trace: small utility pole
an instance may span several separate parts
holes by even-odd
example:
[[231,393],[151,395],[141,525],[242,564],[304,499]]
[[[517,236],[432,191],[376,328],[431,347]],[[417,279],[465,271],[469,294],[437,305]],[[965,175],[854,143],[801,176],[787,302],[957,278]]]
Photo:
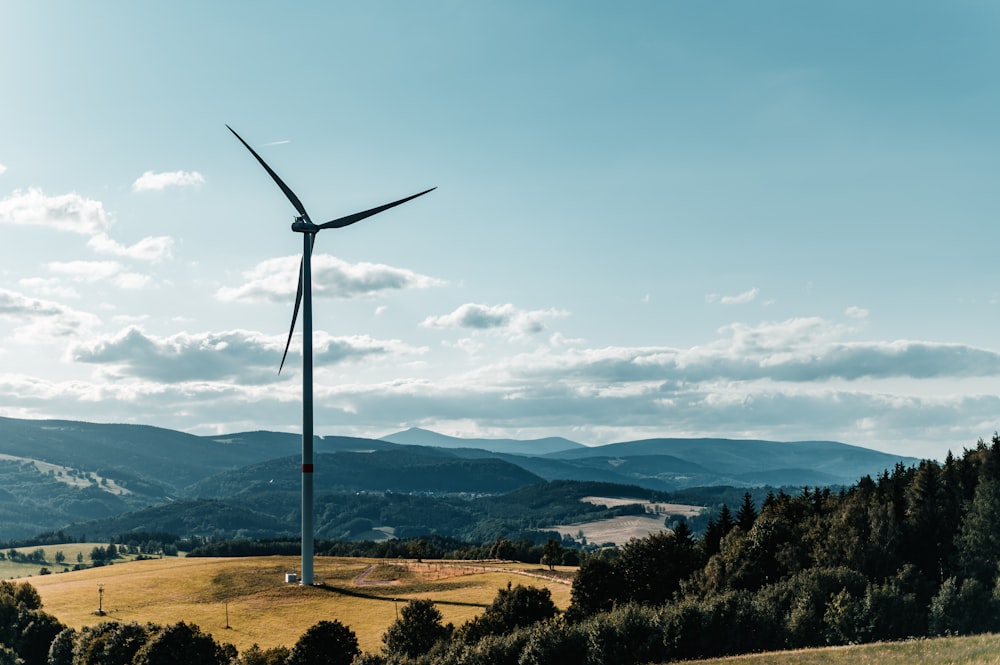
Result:
[[104,585],[98,585],[99,593],[99,607],[96,613],[99,616],[103,616],[106,614],[103,610],[103,599]]

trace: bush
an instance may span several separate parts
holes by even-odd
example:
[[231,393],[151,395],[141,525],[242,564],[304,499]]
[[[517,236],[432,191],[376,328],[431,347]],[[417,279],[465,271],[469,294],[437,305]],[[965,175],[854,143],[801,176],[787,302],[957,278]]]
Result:
[[223,650],[212,637],[202,632],[198,626],[181,621],[166,627],[154,634],[151,638],[137,653],[133,661],[134,665],[190,665],[196,663],[200,665],[227,665],[228,659]]
[[430,600],[411,600],[403,607],[400,618],[391,624],[383,636],[387,654],[391,657],[403,657],[412,658],[429,652],[436,643],[448,639],[452,632],[452,625],[442,626],[442,615]]
[[663,661],[669,658],[664,642],[664,632],[659,610],[631,603],[593,617],[580,627],[586,631],[590,657],[592,662],[622,665]]
[[955,577],[951,577],[943,582],[938,593],[931,600],[928,619],[929,632],[933,635],[963,635],[990,631],[996,626],[996,604],[979,581],[975,579],[966,579],[959,585]]
[[301,636],[292,649],[287,661],[287,665],[350,665],[356,656],[360,654],[357,637],[353,631],[337,620],[321,621],[313,625]]
[[456,636],[464,642],[476,642],[489,635],[499,635],[509,633],[516,628],[525,627],[556,616],[558,610],[551,599],[551,592],[546,588],[526,587],[520,584],[512,588],[509,582],[506,589],[501,588],[491,605],[480,615],[458,629]]

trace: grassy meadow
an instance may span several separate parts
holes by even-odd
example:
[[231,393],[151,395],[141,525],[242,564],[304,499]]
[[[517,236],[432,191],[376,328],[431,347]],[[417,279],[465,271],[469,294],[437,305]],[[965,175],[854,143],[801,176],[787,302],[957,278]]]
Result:
[[[22,547],[14,549],[23,554],[29,554],[36,550],[40,549],[45,552],[44,562],[15,562],[5,557],[0,563],[0,579],[19,578],[39,575],[41,568],[46,568],[53,573],[69,570],[78,563],[78,554],[82,557],[81,563],[88,565],[92,563],[90,555],[94,547],[106,547],[108,543],[69,543],[68,544]],[[63,563],[58,565],[55,561],[56,553],[61,551],[65,558]],[[10,550],[3,550],[4,556]]]
[[[446,620],[458,626],[481,612],[507,583],[549,587],[555,604],[564,610],[569,604],[570,587],[567,583],[573,569],[556,570],[561,580],[538,578],[549,574],[536,565],[505,563],[385,561],[374,559],[316,557],[315,578],[323,584],[308,588],[284,582],[285,573],[299,569],[299,557],[273,557],[241,558],[168,558],[120,563],[104,567],[33,577],[29,581],[39,590],[45,610],[76,629],[105,619],[170,624],[181,620],[196,624],[221,642],[233,643],[241,651],[255,642],[264,648],[280,645],[291,647],[306,629],[321,619],[338,619],[356,632],[363,651],[381,650],[381,635],[409,599],[431,598]],[[104,618],[95,615],[99,600],[99,587],[103,587]]]
[[776,652],[694,661],[685,661],[687,665],[915,665],[1000,665],[1000,635],[992,634],[966,637],[951,637],[862,645]]

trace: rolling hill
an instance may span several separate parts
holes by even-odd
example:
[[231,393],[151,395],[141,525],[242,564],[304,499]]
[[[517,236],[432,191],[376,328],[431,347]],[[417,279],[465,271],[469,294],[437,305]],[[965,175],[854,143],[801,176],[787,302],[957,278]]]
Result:
[[[909,466],[918,464],[920,459],[890,454],[832,441],[781,442],[716,438],[658,438],[594,446],[574,445],[547,453],[532,455],[499,452],[495,454],[548,480],[569,479],[634,484],[660,491],[673,491],[690,487],[711,485],[756,486],[806,486],[852,484],[864,475],[875,476],[899,463]],[[432,445],[441,435],[412,429],[382,439],[406,442],[411,445]],[[456,454],[477,457],[483,455],[483,447],[454,447]],[[501,440],[500,449],[506,448],[507,440]]]
[[[897,464],[912,465],[918,460],[828,441],[782,443],[769,441],[718,439],[651,439],[591,447],[557,437],[527,441],[454,438],[417,428],[380,439],[332,436],[315,437],[317,512],[324,532],[332,539],[356,533],[363,526],[412,534],[421,532],[490,538],[514,529],[533,528],[515,514],[492,518],[490,510],[469,503],[473,498],[503,495],[548,482],[600,483],[662,493],[712,486],[751,487],[765,485],[794,487],[851,484],[864,475],[877,475]],[[0,535],[7,540],[29,537],[41,532],[72,528],[78,533],[122,533],[111,529],[179,530],[179,535],[210,533],[219,537],[283,535],[297,529],[300,474],[300,438],[297,434],[260,431],[203,437],[151,426],[0,418]]]

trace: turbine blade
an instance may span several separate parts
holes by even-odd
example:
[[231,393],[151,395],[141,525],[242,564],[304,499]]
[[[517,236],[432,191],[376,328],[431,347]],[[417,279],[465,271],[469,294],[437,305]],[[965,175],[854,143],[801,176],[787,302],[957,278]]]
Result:
[[[293,315],[281,362],[279,366],[278,374],[280,375],[281,371],[286,360],[289,349],[302,299],[303,293],[302,285],[303,263],[301,259],[298,278],[296,298],[293,310]],[[315,235],[313,235],[310,246],[310,257],[312,252],[312,248],[315,243]]]
[[300,261],[299,278],[296,296],[291,323],[286,343],[279,368],[278,372],[279,376],[286,360],[298,315],[302,298],[302,264]]
[[300,215],[308,221],[308,215],[302,203],[295,194],[280,178],[247,142],[234,130],[230,126],[226,126],[236,137],[251,153],[272,178],[293,205]]
[[327,222],[319,226],[318,229],[340,228],[344,227],[409,201],[432,191],[437,188],[434,187],[427,190],[393,202]]

